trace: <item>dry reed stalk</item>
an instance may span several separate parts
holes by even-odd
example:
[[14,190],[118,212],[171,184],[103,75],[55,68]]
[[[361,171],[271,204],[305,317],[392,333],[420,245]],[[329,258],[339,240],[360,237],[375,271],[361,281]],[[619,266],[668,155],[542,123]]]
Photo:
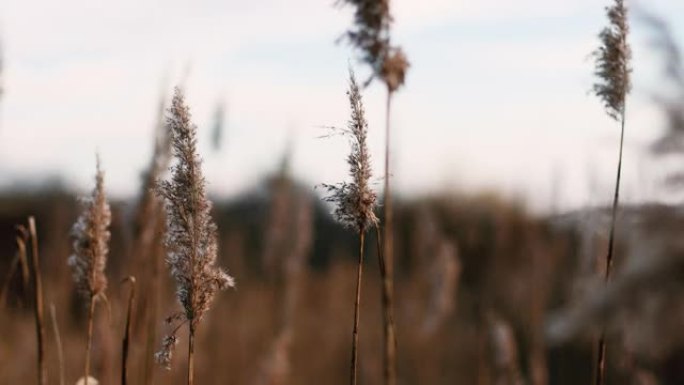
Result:
[[50,312],[53,329],[54,336],[56,344],[58,358],[59,374],[60,385],[65,385],[64,366],[63,347],[56,314],[56,309],[54,303],[50,303]]
[[96,165],[95,186],[90,197],[81,199],[83,211],[73,226],[71,232],[71,236],[73,240],[73,253],[68,260],[68,265],[73,269],[73,279],[77,290],[88,302],[88,319],[86,352],[83,377],[87,385],[89,381],[93,328],[94,315],[97,300],[101,300],[107,303],[105,292],[107,285],[107,280],[105,272],[108,251],[108,244],[111,236],[108,228],[111,222],[111,213],[104,189],[104,174],[100,166],[99,156],[96,156]]
[[551,289],[548,284],[548,267],[549,255],[548,246],[545,246],[538,237],[533,235],[532,248],[530,251],[531,258],[530,297],[530,332],[528,348],[528,368],[530,385],[548,385],[548,369],[546,353],[546,342],[544,336],[545,314],[546,306]]
[[140,310],[138,314],[145,324],[145,348],[143,376],[143,384],[152,384],[154,379],[154,352],[156,348],[158,332],[157,332],[159,313],[159,297],[161,290],[160,284],[164,250],[162,239],[166,225],[163,213],[163,205],[161,201],[156,195],[154,189],[157,180],[162,176],[169,166],[171,151],[170,135],[164,122],[164,114],[166,102],[165,98],[161,96],[158,106],[157,119],[154,130],[154,145],[152,155],[147,169],[142,176],[142,183],[140,197],[136,210],[135,219],[135,229],[132,253],[136,256],[135,260],[140,263],[139,269],[145,272],[144,276],[148,278],[142,281],[143,288],[139,296]]
[[404,84],[409,63],[401,47],[391,45],[391,38],[390,29],[393,19],[390,13],[390,0],[338,0],[338,4],[348,4],[355,7],[354,20],[354,28],[350,29],[345,35],[352,45],[362,52],[361,59],[371,67],[372,74],[365,84],[370,84],[374,77],[380,78],[385,84],[387,88],[386,110],[384,192],[383,217],[384,221],[383,252],[385,269],[382,269],[383,277],[383,290],[382,297],[384,320],[384,337],[385,341],[384,358],[385,364],[384,379],[386,385],[394,385],[396,381],[396,338],[393,320],[394,298],[393,276],[394,272],[393,225],[390,174],[391,137],[390,123],[392,95]]
[[21,268],[22,272],[22,281],[24,296],[29,292],[30,278],[30,269],[27,255],[28,256],[26,247],[29,240],[30,235],[27,229],[23,226],[17,226],[17,230],[20,234],[15,238],[18,249],[18,255]]
[[357,384],[358,349],[358,341],[359,339],[358,332],[360,316],[361,290],[363,268],[365,231],[359,231],[359,255],[357,269],[357,273],[356,292],[354,308],[353,339],[352,349],[351,366],[350,383],[353,385]]
[[204,178],[201,171],[201,161],[196,148],[196,126],[192,124],[189,109],[186,105],[182,91],[176,88],[166,121],[171,137],[173,153],[178,162],[173,168],[171,181],[159,181],[156,190],[160,197],[164,197],[167,217],[166,245],[168,252],[167,263],[177,284],[177,297],[183,308],[182,312],[176,313],[167,319],[168,323],[179,324],[174,331],[164,338],[161,349],[155,356],[159,363],[169,367],[173,351],[177,340],[176,333],[179,327],[187,323],[189,330],[188,357],[188,385],[194,385],[194,371],[195,333],[199,324],[218,291],[234,286],[234,279],[216,265],[217,249],[217,229],[210,215],[211,203],[206,196]]
[[370,187],[370,180],[372,173],[370,162],[370,156],[367,145],[367,138],[368,124],[365,117],[365,113],[359,88],[352,70],[350,69],[349,91],[347,93],[351,108],[351,116],[346,128],[341,133],[349,138],[352,149],[346,160],[350,168],[349,174],[353,180],[349,183],[345,182],[334,185],[323,184],[330,195],[324,199],[337,205],[334,213],[337,220],[347,227],[354,229],[358,232],[360,245],[357,272],[357,281],[354,314],[350,381],[352,385],[357,384],[358,329],[360,314],[361,288],[363,270],[364,248],[365,233],[369,226],[377,226],[378,220],[374,213],[376,201],[376,195]]
[[307,259],[313,243],[313,210],[311,197],[307,194],[299,193],[294,215],[294,227],[296,231],[294,242],[285,262],[285,305],[283,319],[285,329],[290,330],[294,329],[294,316],[296,312],[299,300],[302,283],[302,276],[305,272]]
[[85,385],[88,385],[89,376],[92,345],[93,327],[94,322],[93,322],[95,306],[95,297],[91,297],[88,309],[88,315],[87,338],[87,342],[85,358],[84,373]]
[[455,307],[454,298],[459,283],[462,267],[458,249],[455,243],[437,233],[435,249],[434,250],[435,254],[429,270],[426,272],[427,280],[430,284],[431,288],[427,311],[421,327],[421,333],[426,337],[434,336],[442,325],[447,321],[449,316],[453,313]]
[[491,313],[487,317],[490,330],[491,345],[495,372],[495,379],[494,383],[497,385],[522,385],[524,382],[522,378],[518,362],[518,349],[514,334],[510,324],[503,319]]
[[4,308],[6,301],[7,294],[11,280],[19,264],[19,254],[17,253],[12,260],[9,268],[4,280],[3,286],[0,290],[0,308]]
[[[289,174],[289,162],[290,154],[286,153],[282,160],[279,174],[269,183],[271,192],[269,214],[265,231],[263,252],[261,257],[263,270],[269,280],[273,280],[281,285],[286,279],[286,272],[287,260],[283,255],[290,252],[291,242],[294,237],[292,233],[296,230],[291,223],[294,215],[292,204],[295,187]],[[276,294],[283,294],[278,289]]]
[[[616,174],[616,180],[612,206],[611,221],[604,277],[605,283],[609,281],[613,259],[616,219],[619,202],[619,195],[622,166],[622,160],[625,126],[625,111],[626,97],[631,87],[630,77],[631,69],[629,64],[631,57],[631,50],[627,40],[629,29],[626,7],[623,0],[614,0],[613,4],[605,9],[610,23],[598,34],[601,44],[594,54],[596,65],[595,75],[599,78],[593,89],[594,93],[601,99],[609,117],[619,121],[621,127],[618,162]],[[598,348],[594,385],[601,385],[605,384],[605,368],[606,354],[605,333],[601,332],[598,343]]]
[[44,315],[42,280],[40,265],[40,259],[38,251],[38,241],[35,220],[32,216],[28,218],[29,232],[31,243],[32,274],[34,278],[34,309],[38,350],[38,383],[41,385],[46,385],[48,381],[47,364],[45,360],[45,338]]
[[266,359],[262,364],[260,375],[256,383],[260,385],[284,385],[289,383],[290,369],[290,363],[289,352],[292,341],[292,329],[283,329],[274,341],[271,347],[268,355]]
[[277,287],[274,289],[275,303],[279,304],[276,337],[261,367],[257,383],[273,385],[289,383],[290,373],[290,350],[295,332],[294,324],[302,285],[302,276],[305,272],[307,258],[313,241],[313,218],[311,197],[299,189],[293,181],[289,171],[289,161],[291,154],[289,150],[283,160],[280,172],[272,183],[271,204],[265,238],[265,248],[263,254],[263,265],[268,276],[275,277]]
[[28,240],[28,232],[24,226],[17,226],[16,228],[19,234],[16,236],[17,252],[12,260],[4,281],[2,288],[0,290],[0,308],[4,307],[6,303],[7,295],[12,278],[19,267],[21,268],[22,276],[22,287],[24,295],[28,292],[28,288],[30,277],[26,254],[26,243]]
[[[389,245],[382,235],[381,226],[377,223],[376,228],[377,252],[382,284],[381,300],[383,312],[383,330],[384,352],[383,358],[384,366],[383,375],[387,385],[389,383],[394,384],[396,375],[396,342],[395,327],[393,309],[393,265],[388,262],[386,249]],[[385,236],[391,236],[387,231],[384,231]]]
[[124,336],[122,342],[122,355],[121,378],[121,384],[126,385],[128,382],[128,361],[132,323],[132,315],[135,302],[136,292],[136,280],[134,276],[130,276],[125,278],[122,283],[129,283],[131,287],[128,300],[127,312],[125,326]]

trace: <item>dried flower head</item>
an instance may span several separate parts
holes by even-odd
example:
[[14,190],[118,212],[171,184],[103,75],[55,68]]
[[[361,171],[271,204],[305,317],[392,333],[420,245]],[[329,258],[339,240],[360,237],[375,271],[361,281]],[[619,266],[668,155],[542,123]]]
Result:
[[162,346],[160,350],[155,354],[155,359],[158,364],[162,365],[165,369],[170,370],[171,366],[171,362],[175,348],[178,342],[177,338],[176,333],[165,336],[162,341]]
[[[201,172],[201,161],[196,150],[196,126],[191,123],[189,110],[185,103],[182,91],[176,88],[166,121],[171,137],[173,155],[177,160],[171,171],[171,181],[158,181],[157,193],[164,198],[168,224],[165,243],[168,251],[167,260],[171,273],[177,284],[177,297],[183,308],[183,320],[189,322],[191,331],[195,329],[210,305],[217,292],[234,286],[234,279],[223,270],[215,265],[217,254],[216,226],[210,216],[211,204],[206,196],[204,179]],[[169,349],[163,349],[159,356],[164,357],[164,351]],[[176,338],[173,334],[167,338]]]
[[631,59],[631,50],[627,40],[629,29],[626,7],[623,0],[614,0],[614,4],[606,8],[607,15],[609,20],[609,25],[602,30],[599,35],[601,46],[593,54],[596,66],[595,73],[599,80],[593,85],[593,91],[602,101],[609,116],[617,120],[624,112],[625,99],[631,88],[630,76],[631,70],[629,63]]
[[349,227],[354,228],[360,232],[364,232],[370,224],[375,224],[378,220],[374,213],[374,209],[376,202],[376,194],[370,187],[370,179],[372,175],[370,160],[370,156],[367,145],[367,136],[368,124],[365,118],[365,114],[359,87],[351,70],[350,71],[350,87],[347,93],[351,107],[351,117],[346,128],[341,132],[350,139],[351,151],[347,159],[349,165],[352,182],[333,185],[324,184],[323,187],[327,189],[330,195],[325,200],[337,204],[334,214],[341,223]]
[[106,265],[108,250],[108,243],[110,239],[110,233],[108,229],[111,221],[111,213],[104,189],[104,174],[101,169],[99,157],[97,157],[96,185],[90,197],[81,199],[83,210],[77,221],[72,227],[71,232],[73,243],[74,254],[69,257],[68,262],[73,271],[73,278],[78,291],[89,300],[94,297],[102,297],[107,286],[107,279],[104,272]]
[[385,82],[391,93],[404,84],[405,74],[410,64],[400,47],[391,46],[390,35],[390,27],[393,20],[389,7],[389,0],[338,0],[337,4],[348,4],[355,7],[354,22],[355,28],[348,31],[345,36],[350,42],[354,46],[362,52],[362,60],[370,65],[373,73],[368,82],[377,76]]

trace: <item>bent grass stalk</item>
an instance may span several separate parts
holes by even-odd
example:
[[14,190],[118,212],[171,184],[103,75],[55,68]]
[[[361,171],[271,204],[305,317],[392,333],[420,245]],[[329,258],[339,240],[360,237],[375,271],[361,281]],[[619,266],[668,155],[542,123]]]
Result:
[[34,217],[28,217],[29,233],[31,241],[32,271],[34,279],[34,309],[38,350],[38,383],[41,385],[47,385],[48,379],[47,368],[45,360],[45,338],[44,315],[43,294],[40,261],[38,250],[38,242],[36,226]]

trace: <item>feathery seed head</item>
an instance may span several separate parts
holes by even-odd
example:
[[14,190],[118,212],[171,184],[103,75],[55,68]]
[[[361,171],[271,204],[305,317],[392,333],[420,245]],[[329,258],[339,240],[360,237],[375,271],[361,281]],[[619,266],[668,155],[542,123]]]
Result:
[[178,342],[177,337],[175,333],[173,333],[164,337],[162,341],[162,347],[159,351],[155,353],[155,360],[158,364],[163,366],[165,369],[170,370],[171,368],[171,362],[175,348]]
[[104,272],[106,265],[108,251],[108,243],[110,239],[110,233],[108,229],[111,221],[111,213],[104,189],[104,174],[101,169],[98,155],[97,160],[96,184],[90,197],[81,199],[83,210],[77,221],[71,229],[74,253],[68,258],[68,264],[72,267],[74,280],[78,291],[87,299],[102,296],[107,286],[107,279]]
[[378,220],[373,211],[376,203],[376,194],[370,187],[370,179],[372,175],[369,151],[367,145],[367,136],[368,124],[365,117],[365,113],[359,88],[352,71],[350,69],[350,87],[347,93],[351,107],[351,117],[346,128],[342,133],[350,138],[351,151],[347,159],[349,165],[352,182],[333,185],[324,184],[323,187],[327,189],[330,195],[324,200],[338,204],[334,214],[341,223],[349,227],[354,228],[360,232],[364,232],[370,225],[375,224]]
[[91,376],[88,376],[87,383],[86,380],[84,377],[79,378],[79,379],[76,383],[76,385],[86,385],[86,383],[89,385],[99,385],[99,381],[95,378]]
[[210,215],[211,204],[206,195],[204,178],[201,171],[201,161],[196,148],[196,126],[191,123],[189,110],[185,103],[182,91],[176,88],[166,121],[171,137],[173,155],[178,162],[171,168],[171,181],[158,181],[156,192],[164,198],[168,224],[165,242],[168,251],[167,260],[171,273],[177,284],[177,296],[184,310],[184,319],[190,323],[190,328],[194,329],[201,320],[218,291],[235,285],[233,278],[215,264],[217,255],[217,229]]
[[404,84],[407,69],[410,65],[406,56],[402,49],[397,47],[392,47],[383,61],[381,71],[381,77],[385,82],[390,92],[394,92],[395,91]]
[[348,4],[355,7],[354,22],[355,28],[348,31],[345,36],[351,44],[362,52],[362,60],[371,66],[373,74],[367,82],[368,84],[374,77],[378,77],[384,81],[390,92],[397,90],[404,82],[406,72],[409,66],[409,62],[400,47],[392,46],[390,39],[390,27],[393,20],[389,7],[389,0],[338,0],[336,4]]
[[629,30],[626,7],[623,0],[614,0],[614,4],[606,8],[607,15],[609,20],[609,25],[602,30],[599,35],[601,46],[593,54],[596,66],[595,73],[599,80],[593,85],[593,91],[602,101],[608,115],[617,120],[623,112],[626,96],[631,90],[630,72],[631,49],[627,41]]

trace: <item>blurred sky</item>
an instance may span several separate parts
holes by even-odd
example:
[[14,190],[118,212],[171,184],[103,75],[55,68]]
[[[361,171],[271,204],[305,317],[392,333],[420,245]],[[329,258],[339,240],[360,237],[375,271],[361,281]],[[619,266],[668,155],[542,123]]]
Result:
[[[347,119],[347,68],[350,61],[362,79],[368,70],[355,60],[356,54],[348,45],[334,43],[351,23],[351,9],[335,8],[332,0],[184,1],[0,0],[0,21],[5,67],[3,78],[5,93],[0,104],[0,186],[23,180],[35,183],[56,175],[84,190],[92,184],[95,150],[100,151],[111,191],[121,197],[135,193],[152,148],[151,140],[159,96],[183,80],[193,116],[200,129],[202,150],[211,191],[228,196],[244,192],[277,167],[289,142],[294,149],[293,171],[311,185],[341,181],[346,175],[346,143],[342,138],[320,139],[321,126],[344,125]],[[596,35],[605,23],[603,0],[394,0],[394,40],[403,46],[412,64],[405,87],[397,94],[393,108],[395,185],[402,194],[428,193],[448,189],[471,191],[489,189],[526,200],[532,208],[572,207],[609,201],[616,161],[619,126],[604,115],[600,102],[588,93],[593,80],[590,53],[597,45]],[[660,163],[650,158],[645,148],[662,129],[662,119],[650,96],[658,83],[658,67],[649,44],[649,30],[635,21],[633,28],[635,90],[628,102],[624,197],[634,201],[662,198]],[[370,142],[378,177],[382,172],[385,91],[375,82],[364,93],[370,124]],[[684,45],[684,2],[677,0],[650,0],[639,3],[669,21]],[[210,142],[213,114],[218,104],[223,102],[227,117],[221,152],[212,152]]]

